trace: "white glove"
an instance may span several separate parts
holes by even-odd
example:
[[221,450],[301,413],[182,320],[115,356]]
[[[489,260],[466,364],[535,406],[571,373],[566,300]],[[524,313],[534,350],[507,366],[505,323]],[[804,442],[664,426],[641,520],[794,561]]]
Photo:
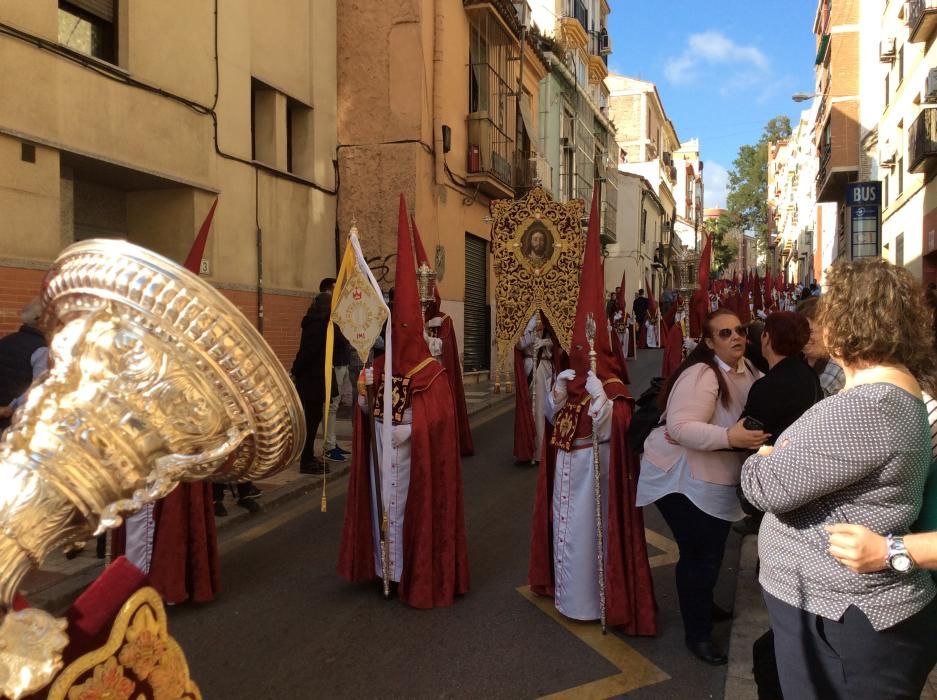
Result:
[[552,339],[548,338],[543,338],[535,340],[534,345],[534,349],[535,351],[539,350],[543,348],[552,348],[553,344]]
[[590,370],[587,375],[585,386],[593,401],[598,401],[602,399],[607,399],[602,381]]
[[431,337],[424,330],[424,339],[433,357],[439,357],[442,353],[442,339]]
[[374,372],[372,367],[369,367],[364,370],[365,384],[368,386],[372,386],[374,383]]
[[391,441],[392,447],[396,449],[400,447],[410,440],[412,430],[412,426],[409,424],[401,424],[392,426],[391,435]]
[[685,338],[683,342],[683,347],[687,353],[691,353],[697,347],[698,343],[690,338]]
[[567,393],[567,383],[575,379],[577,373],[572,369],[568,369],[561,372],[557,375],[553,389],[554,395],[557,397],[564,397]]

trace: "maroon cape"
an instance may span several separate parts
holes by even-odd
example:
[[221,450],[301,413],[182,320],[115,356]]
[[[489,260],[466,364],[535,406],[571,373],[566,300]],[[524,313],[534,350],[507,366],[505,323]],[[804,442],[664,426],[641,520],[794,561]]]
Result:
[[[173,604],[189,601],[200,603],[210,602],[220,591],[220,562],[211,483],[207,482],[180,483],[168,496],[157,502],[154,509],[155,531],[151,564],[146,583],[157,590],[165,602]],[[112,553],[115,558],[125,552],[125,526],[113,531]]]
[[[632,399],[622,396],[614,400],[613,426],[610,448],[608,523],[608,547],[606,569],[606,589],[607,623],[630,635],[655,635],[657,631],[655,598],[646,545],[642,510],[634,506],[640,468],[637,458],[628,445],[627,433],[632,413]],[[554,596],[554,573],[552,523],[553,476],[557,453],[545,437],[545,454],[539,469],[531,542],[528,581],[532,590],[541,595]]]
[[458,423],[459,447],[462,456],[470,456],[474,454],[473,442],[466,404],[461,364],[457,339],[452,320],[447,314],[440,314],[443,320],[439,330],[439,337],[443,343],[441,362],[445,368],[452,395]]
[[[469,588],[469,575],[464,518],[462,477],[455,416],[449,384],[443,376],[446,370],[434,361],[413,375],[410,386],[413,419],[411,437],[411,470],[403,534],[404,561],[398,592],[400,600],[416,608],[431,608],[451,605],[456,595],[465,594]],[[357,408],[354,412],[354,441],[338,567],[338,573],[349,581],[360,582],[376,578],[372,521],[370,446],[373,423]],[[374,368],[375,378],[383,375],[383,358],[377,358]]]

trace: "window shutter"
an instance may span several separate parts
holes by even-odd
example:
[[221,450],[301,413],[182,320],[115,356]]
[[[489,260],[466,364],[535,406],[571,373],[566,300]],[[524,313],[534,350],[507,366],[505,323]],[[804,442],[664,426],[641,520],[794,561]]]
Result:
[[115,7],[117,0],[68,0],[68,4],[73,6],[108,22],[113,23],[115,14]]

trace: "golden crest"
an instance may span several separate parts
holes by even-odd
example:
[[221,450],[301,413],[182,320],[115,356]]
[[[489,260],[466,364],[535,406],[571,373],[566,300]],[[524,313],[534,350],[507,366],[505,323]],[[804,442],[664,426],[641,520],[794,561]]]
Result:
[[332,314],[332,319],[340,328],[342,333],[357,352],[362,363],[366,363],[369,353],[387,318],[387,310],[379,296],[358,266],[354,264],[339,293],[339,300]]
[[201,700],[200,691],[189,676],[189,670],[183,653],[177,642],[169,635],[165,611],[161,599],[154,589],[147,587],[136,592],[121,608],[105,645],[78,658],[61,673],[51,687],[48,696],[50,700],[84,700],[111,698],[122,700],[135,700],[142,698],[157,700]]
[[496,334],[499,356],[506,358],[536,310],[542,311],[552,326],[563,348],[568,351],[572,336],[579,291],[580,272],[584,246],[581,222],[585,205],[580,199],[558,204],[540,187],[536,187],[522,200],[499,200],[492,203],[491,209],[495,220],[492,229],[492,248],[497,279],[496,290],[497,309]]

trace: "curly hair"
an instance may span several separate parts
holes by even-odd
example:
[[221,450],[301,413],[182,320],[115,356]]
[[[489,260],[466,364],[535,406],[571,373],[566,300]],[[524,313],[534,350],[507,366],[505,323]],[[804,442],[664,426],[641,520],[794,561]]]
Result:
[[896,266],[881,259],[869,259],[850,262],[838,262],[828,270],[826,290],[820,299],[817,321],[824,330],[824,341],[831,355],[849,366],[876,363],[904,365],[931,396],[937,388],[937,361],[931,329],[931,314],[926,302],[923,288],[905,268]]

